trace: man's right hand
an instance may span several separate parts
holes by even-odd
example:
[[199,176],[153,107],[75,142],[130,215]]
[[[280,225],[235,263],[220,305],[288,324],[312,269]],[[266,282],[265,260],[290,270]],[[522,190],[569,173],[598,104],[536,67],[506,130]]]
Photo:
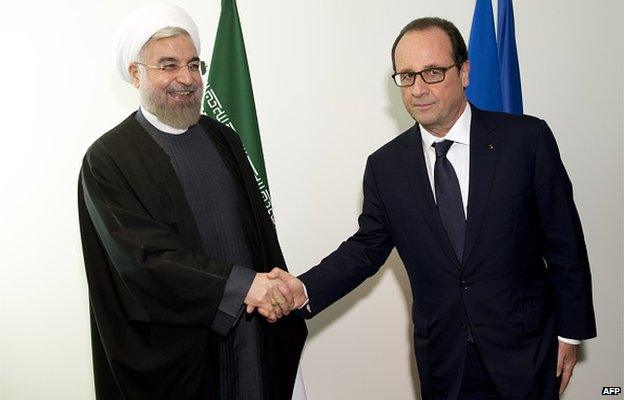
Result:
[[244,301],[247,306],[246,309],[247,313],[252,313],[255,309],[270,322],[275,322],[284,315],[288,315],[294,302],[293,297],[288,287],[278,279],[270,277],[268,273],[258,273],[255,277]]
[[[288,293],[292,296],[293,300],[291,304],[291,310],[295,310],[300,308],[309,300],[305,292],[303,283],[297,278],[282,269],[274,268],[268,275],[269,278],[274,279],[278,279],[285,283],[285,285],[278,288],[282,291],[288,288]],[[287,295],[283,292],[284,295]]]

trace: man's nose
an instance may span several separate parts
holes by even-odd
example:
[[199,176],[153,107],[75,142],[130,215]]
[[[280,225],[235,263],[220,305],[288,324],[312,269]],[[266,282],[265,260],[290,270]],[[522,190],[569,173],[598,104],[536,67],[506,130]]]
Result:
[[424,81],[420,75],[416,75],[414,83],[410,88],[410,93],[415,97],[421,97],[429,93],[429,85]]
[[192,74],[188,65],[182,65],[178,70],[176,76],[176,80],[179,82],[184,84],[189,85],[193,82],[193,78]]

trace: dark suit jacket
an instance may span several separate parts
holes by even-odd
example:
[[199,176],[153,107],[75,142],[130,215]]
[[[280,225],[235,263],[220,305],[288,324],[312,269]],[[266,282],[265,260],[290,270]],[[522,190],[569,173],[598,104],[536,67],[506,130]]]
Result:
[[494,382],[505,399],[556,399],[556,369],[557,335],[584,340],[596,336],[589,266],[580,222],[573,200],[571,184],[560,158],[553,135],[545,122],[534,117],[485,112],[472,107],[469,194],[464,259],[459,263],[447,238],[436,208],[427,174],[418,125],[414,126],[372,154],[368,159],[363,184],[364,200],[358,231],[318,265],[300,277],[307,287],[312,315],[321,311],[375,273],[384,262],[392,248],[396,247],[408,273],[413,295],[414,346],[424,399],[456,399],[460,388],[469,328]]
[[[217,399],[219,391],[219,336],[210,328],[221,299],[232,265],[224,261],[206,258],[192,212],[168,156],[132,116],[97,140],[86,153],[80,176],[78,204],[91,311],[93,356],[96,393],[98,400]],[[199,122],[214,143],[226,165],[240,185],[255,221],[247,227],[253,237],[254,267],[257,271],[267,271],[284,263],[274,227],[265,208],[252,171],[239,138],[231,129],[205,116]],[[263,323],[266,399],[290,400],[300,355],[307,332],[304,321],[299,317],[291,315],[274,324]]]

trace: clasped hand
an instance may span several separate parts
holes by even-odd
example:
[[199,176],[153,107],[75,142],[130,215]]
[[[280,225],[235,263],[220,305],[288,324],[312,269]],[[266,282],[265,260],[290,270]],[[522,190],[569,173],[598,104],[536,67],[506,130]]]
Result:
[[288,315],[291,311],[299,308],[304,304],[307,299],[301,281],[287,272],[278,268],[274,268],[270,273],[258,273],[254,279],[247,295],[244,301],[247,313],[252,313],[255,309],[270,322],[275,322],[284,315]]

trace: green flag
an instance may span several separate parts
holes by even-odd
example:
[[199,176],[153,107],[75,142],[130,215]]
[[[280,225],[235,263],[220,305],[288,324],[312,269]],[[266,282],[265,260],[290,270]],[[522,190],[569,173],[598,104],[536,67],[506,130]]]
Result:
[[264,203],[271,218],[274,221],[272,204],[268,184],[250,77],[245,48],[240,22],[235,0],[221,0],[221,12],[204,97],[204,112],[209,116],[230,127],[236,131],[240,137],[255,175]]
[[[268,184],[251,82],[243,37],[237,8],[235,0],[222,0],[220,17],[204,97],[204,111],[207,115],[228,126],[237,132],[242,142],[255,175],[256,180],[265,205],[274,224],[274,218],[272,204]],[[306,393],[299,367],[292,396],[292,400],[306,400]]]

